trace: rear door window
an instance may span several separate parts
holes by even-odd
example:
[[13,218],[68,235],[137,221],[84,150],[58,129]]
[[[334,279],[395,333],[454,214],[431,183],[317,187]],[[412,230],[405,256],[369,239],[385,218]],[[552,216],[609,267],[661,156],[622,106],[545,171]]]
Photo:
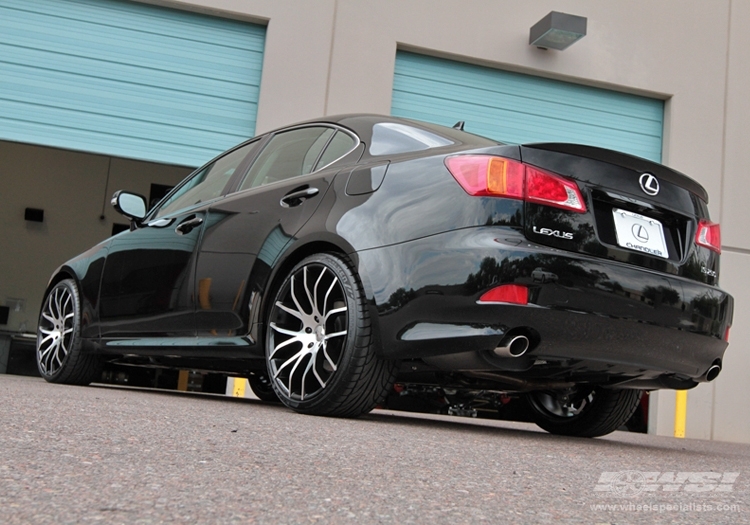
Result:
[[312,126],[276,133],[257,157],[239,188],[241,190],[262,186],[308,174],[326,166],[345,155],[357,145],[357,140],[346,132],[325,126]]

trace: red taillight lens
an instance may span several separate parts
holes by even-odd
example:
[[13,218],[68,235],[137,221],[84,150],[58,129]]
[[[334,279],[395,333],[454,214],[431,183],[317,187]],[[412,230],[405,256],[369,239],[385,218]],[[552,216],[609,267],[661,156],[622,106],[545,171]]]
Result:
[[721,240],[720,225],[712,222],[701,220],[698,225],[698,228],[696,233],[695,242],[700,245],[710,249],[718,253],[721,253]]
[[473,155],[448,157],[445,162],[449,170],[466,192],[473,196],[500,196],[519,199],[523,198],[525,167],[522,163],[501,157]]
[[525,286],[510,284],[506,284],[494,288],[486,292],[480,297],[479,302],[488,303],[509,303],[527,305],[528,303],[528,290]]
[[578,187],[574,182],[515,160],[495,156],[479,155],[462,155],[447,158],[445,162],[448,169],[466,192],[473,196],[490,196],[520,199],[530,202],[552,206],[581,213],[587,210]]
[[542,171],[527,165],[526,186],[526,200],[542,204],[553,206],[578,212],[585,212],[586,208],[577,185],[573,182],[551,174]]
[[730,330],[730,328],[732,327],[728,326],[725,331],[724,337],[723,339],[725,342],[729,342]]

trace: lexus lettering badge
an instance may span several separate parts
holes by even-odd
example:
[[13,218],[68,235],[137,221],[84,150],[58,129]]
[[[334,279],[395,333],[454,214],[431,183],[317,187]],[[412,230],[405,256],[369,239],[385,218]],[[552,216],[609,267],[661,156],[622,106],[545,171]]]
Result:
[[660,190],[660,186],[658,181],[655,176],[649,173],[645,173],[640,176],[639,182],[642,189],[645,193],[649,195],[654,196],[658,194]]

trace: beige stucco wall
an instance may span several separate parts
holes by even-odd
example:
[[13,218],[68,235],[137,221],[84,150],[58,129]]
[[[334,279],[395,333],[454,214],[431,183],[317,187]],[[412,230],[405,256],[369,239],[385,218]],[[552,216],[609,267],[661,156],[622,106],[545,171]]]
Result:
[[[268,24],[256,132],[261,132],[299,120],[327,114],[369,111],[389,114],[396,49],[408,49],[490,66],[666,99],[664,162],[700,181],[711,194],[711,215],[722,223],[724,238],[722,285],[736,297],[735,325],[724,371],[715,383],[689,391],[687,437],[750,442],[750,416],[738,408],[750,395],[750,357],[745,349],[750,342],[750,317],[746,308],[750,295],[742,270],[750,264],[750,236],[744,232],[750,213],[745,197],[750,189],[746,174],[750,172],[750,68],[750,0],[713,0],[709,2],[686,2],[682,0],[622,0],[614,3],[597,0],[538,0],[529,3],[515,0],[211,0],[145,0],[153,3]],[[89,239],[102,235],[97,226],[102,188],[70,196],[67,222],[50,222],[48,232],[26,230],[13,249],[32,250],[42,237],[54,238],[53,227],[82,227],[80,245],[55,246],[62,259],[89,244]],[[528,46],[529,28],[552,9],[588,17],[588,35],[564,52],[544,51]],[[674,392],[661,392],[652,399],[652,431],[661,434],[673,433]],[[67,174],[82,185],[95,183],[76,172]],[[101,171],[100,160],[90,158],[91,169]],[[32,205],[30,196],[10,194],[8,198],[20,198]],[[38,183],[55,184],[53,176]],[[66,213],[50,210],[50,218]],[[1,221],[8,215],[0,206]]]
[[[109,204],[110,197],[117,189],[127,189],[148,197],[151,183],[174,185],[191,171],[185,168],[114,158],[106,156],[0,141],[0,276],[0,304],[7,304],[9,298],[25,301],[22,311],[10,311],[8,329],[15,331],[35,331],[39,308],[48,280],[54,270],[65,261],[110,236],[113,222],[128,223]],[[23,220],[26,207],[44,209],[44,222],[38,223]]]

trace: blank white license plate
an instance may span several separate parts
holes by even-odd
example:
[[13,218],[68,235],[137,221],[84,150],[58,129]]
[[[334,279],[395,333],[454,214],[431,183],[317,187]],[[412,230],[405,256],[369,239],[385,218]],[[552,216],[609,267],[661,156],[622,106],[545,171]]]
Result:
[[660,221],[621,209],[613,209],[614,220],[617,240],[619,246],[647,254],[664,258],[669,258],[662,225]]

